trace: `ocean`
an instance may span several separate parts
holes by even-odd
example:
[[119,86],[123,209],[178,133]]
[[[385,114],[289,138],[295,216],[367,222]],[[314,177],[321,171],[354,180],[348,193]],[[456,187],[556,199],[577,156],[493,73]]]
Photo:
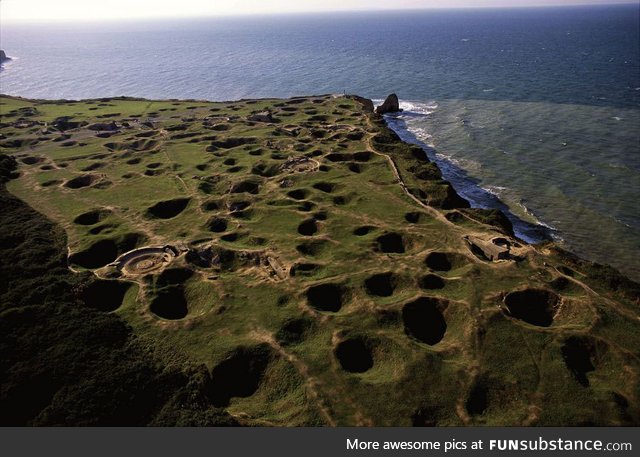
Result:
[[462,195],[479,207],[499,207],[509,212],[519,237],[535,243],[545,234],[585,258],[612,265],[634,279],[640,280],[640,17],[638,5],[617,6],[380,12],[197,19],[174,21],[39,25],[1,24],[0,43],[11,59],[0,72],[0,93],[35,98],[91,98],[119,96],[221,100],[331,93],[354,93],[380,101],[391,92],[399,94],[405,112],[386,118],[403,139],[420,144]]

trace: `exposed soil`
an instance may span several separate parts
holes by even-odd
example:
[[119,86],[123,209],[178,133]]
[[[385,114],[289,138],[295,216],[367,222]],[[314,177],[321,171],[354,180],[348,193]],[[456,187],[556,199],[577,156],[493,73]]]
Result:
[[336,358],[344,370],[353,373],[363,373],[372,368],[374,363],[371,345],[369,341],[363,338],[355,337],[340,342],[335,349],[334,353]]
[[248,397],[254,394],[260,385],[265,372],[269,364],[275,356],[271,348],[266,343],[251,347],[242,346],[237,348],[212,370],[209,391],[209,397],[215,407],[223,407],[228,406],[231,398],[236,397]]
[[420,341],[430,345],[434,345],[440,342],[444,337],[447,327],[446,322],[442,313],[447,306],[445,301],[434,298],[426,297],[421,297],[405,305],[402,310],[402,315],[406,334]]
[[343,304],[343,299],[345,291],[343,287],[337,284],[328,283],[310,287],[306,292],[307,302],[313,308],[320,311],[333,312],[338,312],[341,308]]
[[133,284],[127,282],[111,280],[96,280],[83,290],[81,297],[86,306],[92,307],[104,312],[109,312],[114,311],[121,306],[126,293]]
[[165,219],[169,219],[177,216],[185,210],[191,199],[189,198],[179,198],[170,200],[158,202],[147,210],[147,217]]
[[559,298],[556,294],[550,291],[542,289],[527,289],[510,293],[505,297],[504,302],[508,310],[508,314],[513,317],[533,325],[544,327],[550,326],[553,322],[553,317]]
[[365,288],[368,294],[373,296],[386,297],[393,295],[397,281],[394,274],[390,272],[377,274],[370,277],[365,280]]

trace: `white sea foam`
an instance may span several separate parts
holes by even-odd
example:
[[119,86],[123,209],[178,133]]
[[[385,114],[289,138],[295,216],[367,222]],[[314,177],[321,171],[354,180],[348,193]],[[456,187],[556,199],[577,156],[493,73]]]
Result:
[[431,114],[437,110],[438,106],[437,102],[433,101],[434,102],[424,103],[401,100],[400,103],[400,108],[405,112],[409,113],[427,115]]

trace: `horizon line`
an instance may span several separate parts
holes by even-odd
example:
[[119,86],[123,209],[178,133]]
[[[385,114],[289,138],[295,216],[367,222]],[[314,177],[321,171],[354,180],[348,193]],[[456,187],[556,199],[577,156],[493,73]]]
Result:
[[636,0],[622,0],[616,3],[588,4],[582,3],[560,4],[530,5],[488,6],[433,6],[418,8],[389,8],[385,7],[365,9],[346,9],[324,10],[295,11],[232,13],[192,15],[192,14],[179,16],[167,15],[145,17],[139,16],[127,17],[85,18],[86,19],[73,18],[37,19],[13,18],[2,20],[0,14],[0,24],[38,24],[101,23],[128,22],[145,22],[166,21],[190,19],[244,18],[314,15],[323,15],[357,13],[382,13],[442,11],[505,10],[580,8],[601,8],[636,5],[640,10],[640,2]]

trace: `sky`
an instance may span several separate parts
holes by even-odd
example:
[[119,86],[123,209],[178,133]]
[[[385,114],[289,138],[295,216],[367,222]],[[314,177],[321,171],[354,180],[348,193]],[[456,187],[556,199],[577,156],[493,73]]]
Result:
[[373,10],[398,9],[489,7],[519,6],[555,6],[579,4],[593,4],[638,3],[640,0],[398,0],[394,1],[384,0],[225,0],[221,1],[205,0],[0,0],[0,22],[44,22],[67,21],[101,21],[112,20],[215,16],[257,14]]

